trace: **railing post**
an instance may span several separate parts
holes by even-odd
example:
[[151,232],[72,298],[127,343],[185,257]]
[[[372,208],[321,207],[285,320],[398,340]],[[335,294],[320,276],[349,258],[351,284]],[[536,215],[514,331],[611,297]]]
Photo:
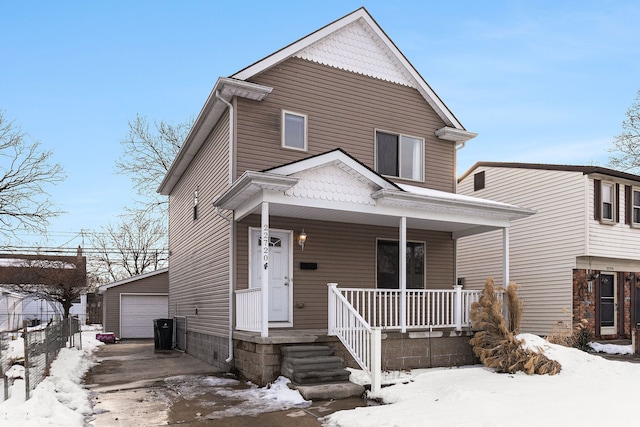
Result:
[[462,331],[462,310],[463,306],[462,299],[462,286],[457,284],[453,286],[455,292],[454,295],[454,317],[455,327],[456,331]]
[[371,364],[370,368],[371,376],[371,393],[378,393],[381,389],[381,355],[382,351],[381,344],[381,327],[375,327],[371,329]]
[[327,283],[328,289],[328,335],[331,336],[335,335],[336,307],[334,294],[337,290],[337,283]]

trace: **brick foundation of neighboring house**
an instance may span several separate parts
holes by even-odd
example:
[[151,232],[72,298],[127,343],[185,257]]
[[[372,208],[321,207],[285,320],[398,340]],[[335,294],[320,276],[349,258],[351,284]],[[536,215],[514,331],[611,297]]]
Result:
[[[640,303],[640,273],[611,271],[583,270],[573,270],[573,321],[575,326],[583,319],[587,321],[587,326],[594,338],[601,339],[630,339],[636,324],[639,320],[637,315]],[[615,300],[617,306],[616,323],[616,334],[603,334],[600,327],[601,307],[599,302],[601,298],[599,290],[601,274],[615,274],[617,290]]]

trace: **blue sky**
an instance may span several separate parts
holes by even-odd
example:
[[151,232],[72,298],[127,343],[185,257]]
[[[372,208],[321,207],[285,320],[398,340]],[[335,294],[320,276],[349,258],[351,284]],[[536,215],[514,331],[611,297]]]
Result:
[[128,178],[114,174],[114,163],[121,153],[120,140],[127,134],[127,122],[139,114],[152,119],[180,122],[197,115],[218,77],[229,75],[363,5],[468,130],[479,134],[458,154],[459,175],[477,161],[516,161],[571,164],[606,164],[612,138],[621,131],[621,123],[640,86],[640,2],[542,1],[482,1],[297,1],[92,1],[5,1],[0,3],[0,36],[3,42],[0,70],[0,109],[44,148],[54,152],[54,159],[66,168],[68,179],[50,190],[59,208],[67,213],[51,221],[49,245],[77,245],[81,241],[72,238],[82,230],[93,231],[114,221],[133,198]]

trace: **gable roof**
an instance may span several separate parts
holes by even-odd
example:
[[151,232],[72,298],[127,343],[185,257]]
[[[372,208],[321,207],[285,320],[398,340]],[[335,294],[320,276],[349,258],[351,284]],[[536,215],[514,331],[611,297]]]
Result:
[[[382,29],[363,6],[355,11],[337,20],[260,60],[232,75],[231,78],[246,80],[266,70],[291,57],[297,57],[334,67],[412,87],[418,91],[447,125],[459,130],[465,130],[462,125],[415,68]],[[335,50],[336,45],[340,47],[339,52]]]
[[149,272],[127,278],[114,282],[109,283],[99,286],[99,293],[102,294],[107,290],[111,288],[133,282],[143,279],[151,277],[165,273],[168,273],[168,267]]
[[459,178],[457,182],[460,182],[468,176],[475,170],[480,167],[510,168],[519,169],[545,170],[554,171],[577,172],[585,175],[598,174],[603,175],[640,182],[640,176],[608,168],[597,166],[564,165],[554,164],[523,163],[513,162],[491,162],[481,161],[476,163]]
[[169,194],[224,112],[227,107],[226,103],[236,96],[261,101],[268,96],[273,88],[249,82],[251,78],[292,57],[300,58],[329,66],[411,87],[417,90],[446,125],[435,132],[437,138],[458,143],[462,143],[474,138],[477,134],[467,131],[448,108],[367,11],[362,7],[237,72],[229,77],[218,79],[206,102],[157,191],[165,196]]

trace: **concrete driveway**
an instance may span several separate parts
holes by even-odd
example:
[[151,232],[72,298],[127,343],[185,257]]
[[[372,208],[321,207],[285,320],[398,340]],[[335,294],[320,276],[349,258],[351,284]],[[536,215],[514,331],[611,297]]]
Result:
[[98,363],[87,375],[85,382],[93,394],[94,414],[90,424],[96,427],[177,425],[184,426],[225,426],[229,427],[252,426],[291,426],[302,427],[323,425],[318,419],[338,410],[367,405],[363,399],[355,398],[333,401],[315,401],[308,407],[274,411],[257,400],[249,401],[238,398],[245,390],[255,390],[255,386],[234,379],[218,371],[213,367],[187,354],[171,350],[155,352],[153,340],[128,340],[118,343],[101,346],[95,354]]

